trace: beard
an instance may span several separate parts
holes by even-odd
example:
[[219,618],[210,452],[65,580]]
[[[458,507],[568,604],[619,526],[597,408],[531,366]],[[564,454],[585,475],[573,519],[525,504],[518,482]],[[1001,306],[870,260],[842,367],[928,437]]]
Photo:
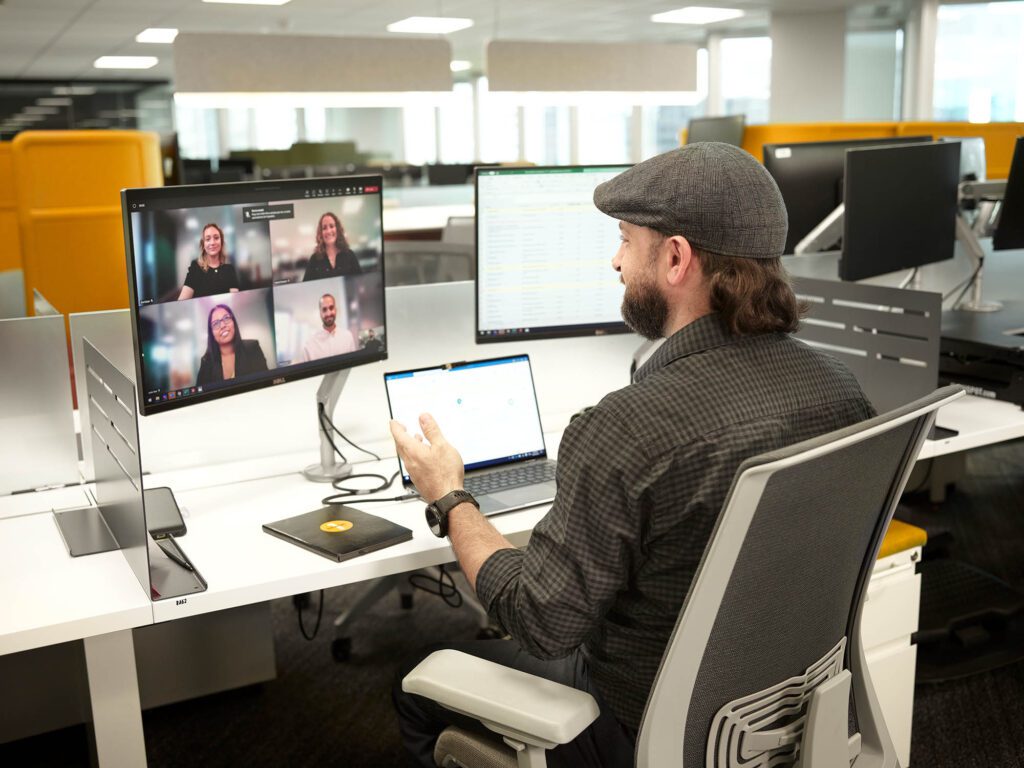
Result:
[[662,338],[669,314],[668,303],[652,281],[646,280],[641,281],[637,280],[627,287],[623,296],[621,311],[624,322],[635,332],[651,341]]

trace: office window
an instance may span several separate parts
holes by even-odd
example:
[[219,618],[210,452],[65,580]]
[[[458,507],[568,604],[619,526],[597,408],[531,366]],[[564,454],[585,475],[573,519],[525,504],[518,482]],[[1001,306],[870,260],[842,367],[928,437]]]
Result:
[[577,106],[578,154],[578,163],[585,164],[625,163],[631,162],[632,152],[632,141],[640,139],[632,136],[631,125],[633,107],[609,104]]
[[429,105],[417,105],[402,108],[403,147],[402,154],[388,158],[394,160],[403,160],[411,164],[420,165],[437,161],[437,108]]
[[680,131],[686,127],[691,118],[705,116],[707,112],[707,101],[709,81],[709,66],[708,49],[702,48],[697,51],[697,89],[686,104],[643,106],[642,121],[641,157],[645,159],[680,146]]
[[720,45],[721,72],[720,77],[724,114],[745,114],[747,124],[768,122],[769,116],[771,57],[771,37],[752,37],[748,38],[723,38]]
[[903,30],[850,31],[845,36],[844,91],[844,119],[853,121],[898,120],[901,114],[901,98],[903,43]]
[[179,139],[179,150],[183,158],[208,158],[220,156],[217,109],[196,108],[175,104],[175,124]]
[[939,6],[936,48],[933,111],[935,120],[968,120],[973,122],[1024,121],[1024,59],[1019,52],[1024,37],[1024,1],[948,5]]
[[519,142],[518,107],[510,100],[500,95],[491,94],[488,90],[487,77],[481,77],[476,82],[476,89],[480,126],[480,136],[479,159],[485,163],[512,161],[519,159]]
[[453,96],[439,107],[440,135],[440,154],[439,162],[448,163],[471,163],[477,159],[474,142],[474,85],[469,82],[456,82],[453,88]]
[[570,120],[570,107],[528,105],[523,108],[525,147],[525,160],[541,165],[565,165],[571,163]]

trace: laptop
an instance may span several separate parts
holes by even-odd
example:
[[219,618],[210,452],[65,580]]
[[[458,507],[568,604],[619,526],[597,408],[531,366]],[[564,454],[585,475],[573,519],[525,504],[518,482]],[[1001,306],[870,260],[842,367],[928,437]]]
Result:
[[[419,415],[427,411],[434,417],[448,441],[458,449],[465,463],[465,489],[474,495],[484,515],[510,511],[552,502],[555,495],[555,462],[548,459],[528,354],[475,361],[444,364],[433,367],[384,374],[391,416],[413,434],[420,432]],[[403,483],[408,488],[414,487],[406,469],[400,462]]]

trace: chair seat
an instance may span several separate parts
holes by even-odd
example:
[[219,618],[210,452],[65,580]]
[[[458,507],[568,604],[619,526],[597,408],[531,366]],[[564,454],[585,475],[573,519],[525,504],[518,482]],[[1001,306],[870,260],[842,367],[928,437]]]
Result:
[[927,535],[926,531],[916,526],[893,519],[890,523],[878,554],[879,559],[917,547],[923,547],[927,542]]

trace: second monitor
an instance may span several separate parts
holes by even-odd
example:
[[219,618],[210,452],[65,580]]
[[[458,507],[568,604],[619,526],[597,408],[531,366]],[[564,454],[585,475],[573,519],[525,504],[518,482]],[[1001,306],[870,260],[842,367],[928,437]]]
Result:
[[624,289],[610,265],[620,237],[616,221],[600,212],[592,203],[595,186],[616,176],[629,165],[508,168],[478,168],[476,175],[477,276],[476,295],[476,335],[477,343],[628,332],[619,312]]

